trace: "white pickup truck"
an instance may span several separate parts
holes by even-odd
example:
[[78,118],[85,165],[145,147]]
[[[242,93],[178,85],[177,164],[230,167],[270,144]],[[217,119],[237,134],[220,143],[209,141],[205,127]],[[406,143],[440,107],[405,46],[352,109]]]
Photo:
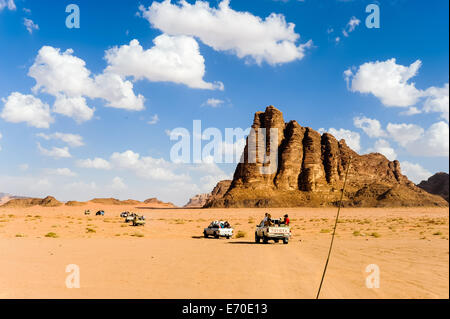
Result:
[[291,234],[290,227],[281,224],[281,220],[272,220],[272,226],[265,226],[264,220],[256,227],[255,236],[255,242],[259,244],[261,240],[266,244],[270,240],[274,240],[275,243],[278,243],[281,239],[283,242],[283,244],[288,244]]
[[215,221],[210,224],[207,228],[205,228],[203,233],[205,238],[208,238],[209,236],[213,236],[214,238],[225,237],[228,239],[232,237],[233,233],[233,229],[230,227],[226,228],[225,226],[224,228],[225,222],[221,221]]

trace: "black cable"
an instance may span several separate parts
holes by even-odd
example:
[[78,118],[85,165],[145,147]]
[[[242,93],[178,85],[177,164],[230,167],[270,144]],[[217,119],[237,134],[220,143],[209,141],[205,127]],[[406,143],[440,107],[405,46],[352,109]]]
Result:
[[316,298],[317,299],[319,299],[319,297],[324,279],[329,261],[334,241],[337,225],[341,208],[347,180],[349,169],[351,165],[352,157],[350,157],[345,176],[341,197],[339,202],[338,211],[336,217],[335,225],[334,228],[331,241],[327,259],[325,265],[322,277],[318,291]]

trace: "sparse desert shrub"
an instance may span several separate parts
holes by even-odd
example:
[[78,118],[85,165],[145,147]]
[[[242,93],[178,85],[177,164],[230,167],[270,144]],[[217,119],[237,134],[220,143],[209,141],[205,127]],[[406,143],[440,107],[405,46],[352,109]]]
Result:
[[53,232],[50,232],[46,234],[45,237],[52,238],[58,238],[58,235],[57,234]]
[[370,236],[375,237],[373,238],[378,238],[382,236],[378,233],[377,232],[373,232],[373,234],[372,232]]
[[331,231],[332,230],[326,229],[321,229],[320,233],[330,233]]
[[250,224],[253,224],[255,222],[253,218],[251,216],[248,220],[249,225]]
[[130,236],[136,237],[140,237],[138,238],[144,237],[144,234],[137,232],[136,232]]
[[91,228],[86,228],[86,233],[96,233],[96,230]]
[[246,237],[246,232],[239,230],[236,234],[236,238],[242,238]]
[[176,219],[175,222],[175,224],[185,224],[185,221],[181,219]]
[[16,234],[15,237],[25,237],[25,235],[23,234]]
[[354,231],[353,234],[353,236],[362,236],[360,231]]
[[432,234],[435,236],[439,236],[442,235],[442,232],[439,231]]

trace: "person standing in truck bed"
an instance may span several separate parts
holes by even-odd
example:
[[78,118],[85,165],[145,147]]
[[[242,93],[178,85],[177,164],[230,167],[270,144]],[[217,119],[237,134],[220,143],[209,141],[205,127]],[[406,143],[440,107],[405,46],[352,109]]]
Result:
[[288,216],[288,214],[286,214],[285,216],[284,214],[284,219],[282,223],[283,224],[287,226],[289,226],[290,222],[290,220]]

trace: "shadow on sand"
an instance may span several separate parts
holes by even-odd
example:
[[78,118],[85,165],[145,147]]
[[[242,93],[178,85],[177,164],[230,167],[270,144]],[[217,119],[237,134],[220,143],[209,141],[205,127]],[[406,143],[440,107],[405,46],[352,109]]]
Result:
[[201,208],[193,208],[175,207],[146,207],[136,206],[135,209],[150,210],[194,210],[203,209]]
[[245,245],[262,245],[253,241],[234,241],[232,242],[227,243],[230,244]]
[[207,238],[206,239],[203,235],[201,236],[191,236],[191,238],[196,239],[215,240],[226,240],[223,238],[215,238],[211,236],[210,236]]

